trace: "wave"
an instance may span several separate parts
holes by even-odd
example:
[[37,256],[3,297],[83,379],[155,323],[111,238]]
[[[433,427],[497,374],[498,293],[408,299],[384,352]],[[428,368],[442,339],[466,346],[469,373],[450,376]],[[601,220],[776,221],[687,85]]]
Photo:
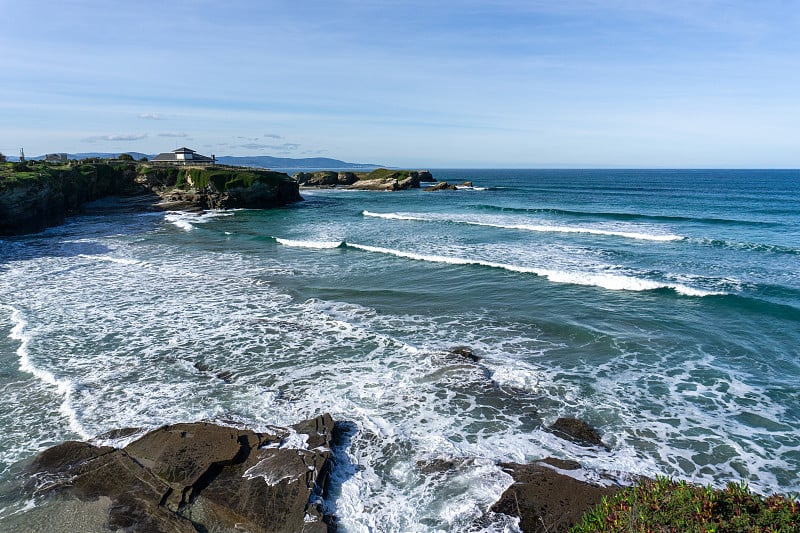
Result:
[[343,241],[321,241],[299,240],[294,240],[279,238],[275,237],[275,241],[284,246],[305,248],[318,249],[333,249],[341,247],[344,243]]
[[576,233],[607,236],[613,236],[641,240],[664,242],[683,240],[683,236],[672,234],[656,234],[627,231],[610,230],[577,226],[572,226],[532,224],[503,224],[454,219],[450,218],[424,217],[398,213],[376,213],[364,210],[363,216],[395,220],[438,222],[444,222],[458,224],[535,232],[550,233]]
[[454,265],[470,265],[501,269],[518,273],[533,274],[547,279],[552,282],[587,286],[594,286],[610,290],[643,291],[652,291],[668,289],[685,296],[700,297],[719,295],[725,295],[726,293],[699,289],[676,283],[668,283],[631,276],[615,274],[545,269],[474,259],[469,259],[458,257],[422,254],[386,248],[350,243],[343,243],[346,247],[374,253],[380,253],[413,260]]
[[763,252],[779,254],[800,255],[800,249],[792,247],[762,243],[739,242],[707,238],[700,238],[696,239],[690,239],[690,243],[716,248],[731,249],[733,250]]
[[579,217],[601,218],[622,221],[632,221],[636,220],[668,222],[688,222],[708,224],[772,227],[777,224],[770,222],[710,217],[695,217],[671,215],[653,215],[641,213],[610,212],[600,211],[587,211],[567,210],[555,208],[524,208],[497,206],[490,204],[476,204],[469,206],[472,210],[537,214],[546,214]]
[[233,216],[234,212],[230,210],[225,211],[221,210],[212,210],[201,213],[196,213],[184,211],[168,211],[163,218],[168,222],[187,232],[194,230],[195,224],[199,224],[206,223],[216,218]]
[[28,324],[25,320],[21,311],[11,306],[6,307],[11,310],[11,321],[14,325],[11,330],[9,337],[19,342],[19,346],[16,351],[19,361],[19,369],[32,375],[45,384],[55,388],[59,396],[63,397],[63,401],[59,409],[60,413],[68,420],[70,429],[85,439],[91,437],[81,425],[78,419],[78,414],[72,406],[70,400],[76,385],[70,380],[57,378],[51,371],[36,367],[30,357],[29,346],[32,337],[25,332]]

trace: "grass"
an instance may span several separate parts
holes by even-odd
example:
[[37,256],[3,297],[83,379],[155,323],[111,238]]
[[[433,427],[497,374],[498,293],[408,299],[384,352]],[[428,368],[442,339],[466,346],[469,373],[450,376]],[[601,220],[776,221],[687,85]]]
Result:
[[395,179],[402,180],[410,177],[412,171],[406,170],[392,170],[383,168],[379,168],[368,173],[357,173],[357,174],[361,180],[386,180]]
[[667,533],[737,533],[741,532],[792,533],[800,532],[800,504],[795,497],[774,495],[765,498],[750,492],[746,484],[731,483],[723,489],[704,487],[657,476],[656,480],[646,480],[636,486],[624,489],[612,498],[606,498],[596,507],[584,515],[582,521],[571,529],[571,533]]

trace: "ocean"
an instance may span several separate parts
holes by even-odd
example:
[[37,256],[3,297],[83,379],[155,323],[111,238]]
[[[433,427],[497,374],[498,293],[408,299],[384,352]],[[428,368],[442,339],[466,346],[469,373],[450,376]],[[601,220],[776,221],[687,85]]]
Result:
[[[716,486],[745,480],[758,493],[800,491],[800,170],[432,170],[436,179],[474,184],[456,191],[384,193],[335,189],[301,191],[305,201],[286,208],[205,213],[124,213],[76,216],[42,234],[0,239],[0,474],[0,524],[34,505],[14,489],[21,465],[44,448],[69,439],[88,439],[120,427],[154,428],[167,423],[207,420],[258,428],[292,424],[326,412],[346,425],[346,442],[337,450],[333,486],[326,505],[346,532],[468,531],[479,517],[485,531],[515,531],[514,519],[485,513],[512,481],[497,462],[528,462],[550,456],[579,460],[585,479],[606,482],[660,474]],[[597,428],[609,450],[586,448],[555,437],[547,428],[559,417],[577,417]],[[453,354],[455,347],[468,347],[478,361]],[[452,469],[436,469],[441,460],[452,462]],[[122,445],[128,441],[100,439],[100,443]]]

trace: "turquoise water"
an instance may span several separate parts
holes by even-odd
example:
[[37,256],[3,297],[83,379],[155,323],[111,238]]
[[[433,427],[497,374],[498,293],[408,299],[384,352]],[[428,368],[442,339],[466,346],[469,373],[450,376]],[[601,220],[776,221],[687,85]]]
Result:
[[[456,191],[383,193],[337,190],[303,190],[304,203],[269,211],[80,216],[42,234],[0,241],[0,444],[0,477],[8,487],[21,463],[40,449],[66,439],[89,438],[119,427],[151,428],[169,422],[209,419],[258,427],[294,423],[326,411],[350,425],[349,446],[338,451],[336,486],[327,504],[346,531],[466,531],[511,482],[496,461],[529,461],[549,456],[577,459],[589,468],[585,477],[666,474],[715,486],[742,479],[762,493],[800,490],[800,171],[437,170],[434,177],[452,182],[473,181],[475,187]],[[580,417],[599,429],[610,450],[587,449],[559,440],[543,429],[561,416]],[[8,489],[0,492],[0,520],[28,504]],[[514,530],[512,519],[491,515],[481,524],[490,531]],[[476,363],[450,354],[455,346],[468,346],[482,359]],[[433,473],[425,465],[438,459],[456,460],[453,470]]]

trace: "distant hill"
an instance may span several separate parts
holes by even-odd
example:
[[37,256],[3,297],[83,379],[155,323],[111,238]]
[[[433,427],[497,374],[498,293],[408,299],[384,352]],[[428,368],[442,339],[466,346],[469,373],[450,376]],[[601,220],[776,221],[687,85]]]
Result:
[[[219,156],[215,159],[221,164],[277,169],[289,168],[294,169],[358,169],[385,167],[385,165],[366,163],[352,163],[330,158],[319,157],[313,158],[284,158],[268,156]],[[90,152],[82,153],[67,154],[69,159],[101,158],[115,158],[121,153],[128,153],[136,160],[143,158],[152,159],[156,155],[136,152],[119,152],[113,153]],[[44,155],[25,158],[31,160],[39,160],[44,159]],[[8,161],[17,161],[19,158],[9,156]]]
[[284,168],[348,169],[355,168],[376,168],[384,165],[366,163],[350,163],[335,159],[318,157],[316,158],[283,158],[268,156],[218,156],[216,159],[219,163],[233,165],[260,167],[275,169]]

